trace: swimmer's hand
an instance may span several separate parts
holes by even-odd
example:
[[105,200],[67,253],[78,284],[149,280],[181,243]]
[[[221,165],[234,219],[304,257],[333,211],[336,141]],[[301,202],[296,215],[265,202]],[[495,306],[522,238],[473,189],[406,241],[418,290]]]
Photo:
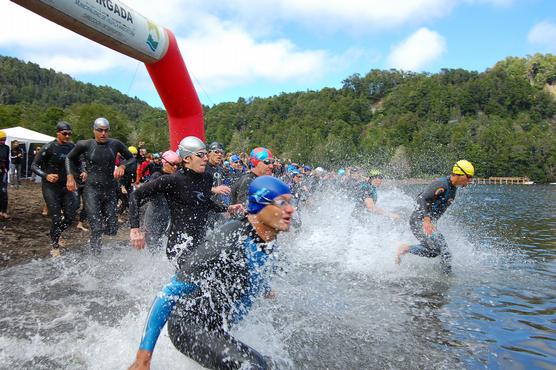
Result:
[[131,228],[130,231],[130,240],[133,247],[137,249],[143,249],[145,245],[145,241],[144,234],[139,228]]
[[231,190],[231,188],[225,185],[222,185],[214,187],[210,190],[215,194],[220,195],[226,195],[230,194]]
[[149,370],[150,368],[150,364],[152,356],[152,352],[150,352],[146,350],[138,350],[136,356],[136,358],[134,362],[128,369],[129,370]]
[[400,220],[401,216],[399,214],[395,213],[390,213],[390,217],[393,221],[397,221]]
[[125,170],[125,165],[121,165],[117,167],[116,168],[113,175],[116,180],[120,179],[124,174]]
[[431,236],[432,234],[436,229],[435,225],[432,222],[430,218],[431,217],[425,217],[423,221],[423,229],[424,233],[428,236]]
[[270,290],[264,294],[264,298],[267,299],[276,299],[277,297],[277,292],[273,289]]
[[77,185],[73,176],[74,175],[67,175],[66,186],[67,190],[71,192],[75,192],[77,189]]
[[245,213],[245,209],[242,204],[235,204],[228,206],[228,213],[233,214],[239,215]]
[[47,174],[46,179],[48,182],[52,183],[56,183],[59,179],[59,175],[57,174]]

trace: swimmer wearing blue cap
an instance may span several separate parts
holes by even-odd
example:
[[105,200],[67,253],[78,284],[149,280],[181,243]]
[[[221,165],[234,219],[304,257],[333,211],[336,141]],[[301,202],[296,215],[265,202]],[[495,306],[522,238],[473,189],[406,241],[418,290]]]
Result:
[[170,339],[177,349],[208,369],[240,368],[269,369],[269,359],[231,335],[228,329],[247,315],[256,297],[262,295],[271,297],[272,293],[266,280],[269,258],[276,248],[273,243],[278,233],[289,230],[294,209],[290,203],[292,199],[289,187],[282,181],[271,176],[261,176],[251,182],[248,191],[247,217],[242,220],[234,220],[227,223],[209,240],[195,251],[154,301],[150,311],[136,358],[130,369],[149,369],[153,350],[161,330],[167,321]]

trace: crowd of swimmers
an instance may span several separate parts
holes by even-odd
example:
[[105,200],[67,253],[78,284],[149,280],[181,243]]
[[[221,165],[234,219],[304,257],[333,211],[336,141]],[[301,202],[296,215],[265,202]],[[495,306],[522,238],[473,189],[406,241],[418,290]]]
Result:
[[[148,369],[159,333],[167,322],[170,340],[178,350],[205,367],[213,369],[266,369],[272,367],[273,361],[231,335],[230,328],[246,316],[256,297],[272,298],[275,294],[268,282],[273,270],[272,256],[278,249],[275,237],[291,228],[303,228],[299,213],[312,196],[332,185],[348,194],[354,203],[353,218],[362,222],[368,217],[379,215],[398,221],[400,215],[378,205],[378,190],[384,177],[378,169],[364,170],[355,167],[333,171],[277,160],[268,148],[256,147],[248,155],[227,153],[222,143],[214,142],[207,146],[201,139],[191,136],[183,138],[175,151],[170,150],[156,154],[146,154],[143,148],[128,147],[118,140],[110,138],[110,122],[102,117],[95,120],[92,126],[94,138],[73,143],[71,124],[63,121],[56,123],[56,140],[43,146],[32,163],[33,172],[42,178],[42,190],[51,220],[51,256],[60,256],[60,235],[73,224],[82,198],[90,231],[90,248],[95,255],[102,252],[102,235],[114,235],[119,227],[118,217],[125,212],[129,214],[130,241],[133,248],[163,250],[177,272],[154,299],[135,360],[129,369]],[[455,199],[457,188],[468,185],[474,175],[474,166],[464,159],[453,165],[450,175],[434,180],[417,197],[416,208],[409,219],[410,229],[419,243],[400,245],[396,252],[396,263],[407,253],[430,258],[439,256],[443,273],[451,274],[451,256],[445,239],[434,225]],[[0,130],[0,216],[7,216],[7,174],[9,167],[9,149],[4,143],[6,135]]]

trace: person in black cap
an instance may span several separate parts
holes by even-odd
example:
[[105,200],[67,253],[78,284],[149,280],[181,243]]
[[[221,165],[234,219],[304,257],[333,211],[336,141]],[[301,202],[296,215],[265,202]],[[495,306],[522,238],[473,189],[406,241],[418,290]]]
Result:
[[[109,138],[110,130],[109,120],[101,116],[94,121],[93,127],[95,139],[81,140],[77,142],[73,150],[66,157],[67,183],[67,189],[73,192],[77,190],[75,178],[78,172],[78,165],[83,154],[87,176],[83,191],[83,195],[87,213],[87,217],[91,230],[90,244],[94,252],[100,252],[102,234],[113,235],[117,233],[118,226],[116,210],[118,195],[118,180],[123,176],[125,168],[135,163],[136,159],[121,141]],[[115,168],[116,158],[118,153],[125,159]]]
[[[221,143],[214,141],[208,147],[208,161],[206,167],[206,173],[212,176],[213,179],[211,191],[213,194],[211,198],[217,204],[224,206],[228,206],[230,203],[230,196],[231,188],[224,183],[226,173],[223,165],[225,152],[224,147]],[[219,225],[224,220],[223,213],[210,212],[209,217],[209,226]]]
[[52,223],[50,231],[51,245],[51,255],[55,257],[60,255],[59,244],[60,235],[73,223],[78,205],[78,200],[75,193],[69,191],[66,187],[66,180],[67,174],[65,166],[65,161],[67,154],[76,146],[71,142],[72,130],[70,124],[64,121],[59,121],[56,127],[57,131],[56,140],[47,143],[36,155],[31,167],[33,172],[42,178],[42,191]]

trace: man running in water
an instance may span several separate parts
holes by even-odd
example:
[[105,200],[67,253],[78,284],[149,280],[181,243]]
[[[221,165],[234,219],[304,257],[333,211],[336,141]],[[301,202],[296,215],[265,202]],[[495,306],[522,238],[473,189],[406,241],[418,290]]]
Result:
[[[224,184],[225,176],[225,170],[223,164],[225,151],[223,145],[218,142],[212,142],[208,147],[208,160],[206,168],[206,172],[213,177],[212,198],[214,202],[226,206],[230,204],[230,187]],[[221,213],[210,212],[209,217],[209,226],[212,228],[222,224],[226,221]]]
[[443,271],[447,273],[451,273],[451,255],[448,249],[444,236],[436,230],[435,222],[439,219],[455,199],[457,187],[464,187],[470,183],[475,171],[473,166],[468,160],[460,160],[453,167],[451,175],[446,177],[435,180],[417,197],[418,208],[413,213],[410,218],[410,227],[412,232],[420,244],[413,245],[403,244],[398,247],[396,258],[396,263],[399,264],[403,255],[409,253],[424,257],[432,258],[440,256]]
[[383,215],[397,221],[400,217],[398,214],[391,212],[377,206],[378,194],[378,188],[382,185],[383,175],[379,170],[374,169],[369,171],[367,179],[356,184],[355,199],[356,203],[353,214],[358,220],[363,221],[365,220],[365,215],[371,213]]
[[51,245],[51,254],[54,258],[60,255],[59,243],[59,239],[63,231],[67,229],[73,223],[78,205],[78,201],[77,194],[69,191],[66,187],[67,174],[65,164],[66,156],[75,146],[71,141],[72,129],[68,122],[60,121],[56,127],[57,131],[56,140],[47,143],[36,155],[31,167],[33,172],[42,178],[42,191],[52,223],[50,231]]
[[[118,195],[118,181],[124,173],[126,167],[135,162],[135,158],[123,143],[118,140],[109,138],[110,126],[106,118],[96,118],[93,125],[95,139],[79,140],[74,148],[66,157],[67,183],[67,189],[72,192],[77,191],[77,184],[74,177],[77,175],[80,156],[84,154],[86,174],[87,178],[85,182],[83,195],[88,219],[91,229],[90,242],[93,252],[100,252],[102,234],[113,235],[117,233],[118,226],[116,210]],[[115,169],[116,156],[119,152],[125,160]]]
[[[143,219],[143,225],[145,232],[146,243],[151,250],[159,250],[163,248],[163,237],[166,233],[170,222],[170,212],[167,199],[161,194],[157,194],[152,197],[146,208]],[[175,173],[178,167],[182,162],[182,158],[173,151],[170,150],[163,153],[161,157],[162,165],[161,171],[154,172],[151,176],[151,182],[159,177],[169,175]]]
[[249,185],[255,178],[265,175],[272,175],[274,160],[272,154],[268,149],[261,147],[257,147],[251,151],[249,161],[252,167],[251,170],[245,173],[233,184],[231,192],[231,204],[247,204],[247,193]]
[[166,176],[161,176],[154,180],[146,183],[132,193],[130,201],[130,238],[134,247],[143,249],[144,243],[144,235],[140,228],[139,209],[142,204],[158,194],[162,194],[167,201],[170,212],[170,226],[166,251],[168,258],[175,259],[178,266],[194,251],[203,240],[205,236],[209,211],[223,212],[227,211],[232,212],[242,211],[243,207],[239,205],[227,207],[216,203],[211,199],[212,191],[213,177],[205,172],[208,159],[205,144],[195,136],[188,136],[181,141],[178,147],[178,152],[183,161],[181,167],[176,173]]
[[229,221],[214,235],[214,239],[209,241],[194,253],[157,297],[152,306],[135,361],[130,369],[149,369],[153,350],[161,330],[169,318],[168,331],[173,344],[177,349],[203,366],[210,369],[267,369],[270,365],[265,357],[252,348],[233,337],[228,328],[246,316],[257,296],[266,294],[270,296],[270,290],[266,280],[267,263],[270,256],[276,248],[273,243],[278,233],[289,229],[294,209],[290,203],[291,197],[289,187],[280,180],[270,176],[262,176],[254,180],[249,187],[248,215],[246,219]]

